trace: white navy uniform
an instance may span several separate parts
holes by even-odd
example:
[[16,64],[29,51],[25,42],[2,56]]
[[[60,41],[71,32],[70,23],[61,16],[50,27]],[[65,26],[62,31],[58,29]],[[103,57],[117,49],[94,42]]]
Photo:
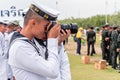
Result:
[[49,79],[51,80],[71,80],[71,77],[70,66],[67,54],[64,48],[63,44],[60,46],[59,47],[58,51],[59,49],[59,73],[60,77],[59,75],[58,79],[57,78],[55,79]]
[[[39,56],[36,50],[32,45],[25,41],[21,40],[16,40],[12,45],[10,48],[9,53],[10,57],[9,55],[9,64],[11,65],[13,72],[13,74],[16,78],[16,80],[47,80],[47,77],[52,78],[53,78],[53,79],[58,77],[59,69],[59,63],[58,46],[58,40],[56,39],[51,39],[53,38],[49,39],[48,40],[48,51],[49,55],[48,60],[46,60],[41,56]],[[44,52],[39,52],[42,53]]]
[[[71,80],[71,77],[70,66],[67,54],[64,48],[64,46],[62,42],[61,45],[58,46],[58,50],[59,58],[58,56],[59,60],[59,72],[58,77],[54,79],[50,78],[47,78],[47,80]],[[34,39],[35,44],[36,44],[39,49],[39,51],[40,49],[42,53],[43,52],[41,55],[44,59],[45,57],[45,51],[46,51],[44,46],[40,46],[38,42]]]
[[64,48],[63,44],[60,44],[62,45],[58,47],[59,61],[59,75],[56,79],[48,78],[48,80],[71,80],[71,77],[70,66],[67,54]]
[[6,64],[7,74],[7,78],[12,79],[13,78],[13,74],[10,66],[8,63],[8,49],[9,51],[11,37],[13,36],[14,32],[14,31],[10,33],[8,34],[9,33],[5,33],[5,54]]
[[4,57],[4,52],[5,46],[5,42],[3,33],[0,32],[0,80],[7,80],[6,67],[6,61]]
[[[43,46],[39,45],[38,50],[39,48],[39,52],[29,43],[23,40],[20,39],[22,38],[17,38],[19,39],[14,40],[14,43],[13,41],[9,51],[9,64],[11,65],[13,72],[13,74],[16,78],[16,80],[66,80],[70,80],[70,70],[68,68],[65,72],[62,70],[65,70],[65,66],[67,68],[69,67],[68,60],[67,62],[68,58],[67,57],[62,54],[65,54],[66,56],[65,52],[62,52],[65,50],[60,50],[58,44],[58,40],[54,38],[50,38],[48,39],[48,43],[47,47],[49,56],[48,57],[46,61],[44,56],[45,52],[45,48]],[[52,11],[52,10],[47,11],[47,9],[44,9],[44,7],[41,8],[40,6],[38,9],[38,5],[36,8],[36,5],[32,5],[30,9],[31,9],[36,12],[36,13],[49,21],[52,20],[56,20],[57,16],[58,13],[56,11]],[[67,64],[62,66],[61,64]],[[23,38],[27,40],[29,39],[25,38]],[[63,75],[68,75],[64,77]],[[67,77],[69,78],[64,78]],[[40,11],[39,9],[40,7]],[[41,13],[43,14],[40,14]],[[47,14],[44,14],[45,13]],[[63,58],[65,59],[62,59]]]
[[8,52],[8,50],[10,46],[10,42],[12,35],[13,37],[14,31],[10,33],[8,34],[9,33],[5,33],[5,58],[7,58]]
[[4,34],[0,32],[0,56],[3,56],[4,55],[5,43]]

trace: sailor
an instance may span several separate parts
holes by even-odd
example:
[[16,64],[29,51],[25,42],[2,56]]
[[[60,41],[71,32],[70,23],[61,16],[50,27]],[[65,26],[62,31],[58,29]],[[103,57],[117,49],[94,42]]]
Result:
[[[62,31],[61,29],[62,33],[61,32],[58,38],[58,45],[59,43],[58,47],[59,61],[59,76],[57,78],[53,79],[48,77],[47,80],[71,80],[70,66],[67,54],[64,48],[63,42],[67,37],[68,39],[68,37],[70,34],[70,30],[66,30],[66,33],[63,29]],[[39,48],[40,50],[44,50],[41,52],[44,52],[41,56],[45,58],[45,47],[44,46],[45,42],[44,40],[44,44],[43,41],[44,39],[45,41],[44,37],[43,39],[34,38],[36,39],[35,43]],[[43,45],[42,47],[39,45],[42,45],[41,43],[43,43]]]
[[4,57],[5,53],[5,43],[4,34],[6,30],[6,24],[5,24],[2,22],[0,22],[0,80],[7,80],[6,67],[6,61]]
[[6,29],[5,36],[5,50],[6,56],[7,58],[7,54],[9,47],[11,38],[14,33],[18,27],[18,24],[15,24],[15,22],[9,22]]
[[14,20],[13,22],[9,22],[7,26],[7,29],[5,35],[5,52],[6,66],[7,72],[8,80],[13,80],[13,76],[11,68],[9,64],[8,63],[8,51],[10,46],[10,42],[11,38],[18,27],[18,25]]
[[[63,50],[58,49],[60,44],[62,47],[61,41],[63,41],[59,39],[60,34],[60,30],[61,28],[58,22],[56,22],[56,24],[52,26],[52,21],[56,21],[56,20],[58,16],[59,12],[51,9],[44,6],[35,4],[31,4],[30,8],[29,9],[25,15],[24,20],[24,26],[20,34],[20,38],[18,38],[12,41],[11,46],[9,50],[9,64],[10,64],[13,71],[14,77],[15,75],[16,80],[48,80],[48,78],[51,79],[61,80],[65,79],[66,80],[70,80],[70,73],[69,69],[65,71],[67,73],[62,72],[66,68],[69,68],[69,63],[66,64],[68,65],[66,66],[60,66],[60,63],[61,65],[60,60],[63,58],[68,62],[68,58],[66,56],[58,57],[60,56],[59,53],[64,53],[60,55],[66,55],[63,48],[60,48]],[[37,45],[38,41],[34,38],[42,39],[43,41],[46,40],[47,45],[43,46],[41,43],[38,47]],[[65,75],[69,75],[69,78],[65,78],[65,76]],[[62,68],[61,71],[62,73],[61,75],[60,72],[60,67]],[[69,33],[70,31],[67,31],[68,33],[66,36],[67,37]],[[41,55],[45,54],[44,57]],[[65,65],[65,61],[62,61],[61,62],[64,62]],[[64,35],[60,35],[63,36],[64,36]],[[60,50],[61,52],[58,51]],[[64,76],[64,77],[60,77],[63,76]],[[62,67],[66,67],[64,68]]]

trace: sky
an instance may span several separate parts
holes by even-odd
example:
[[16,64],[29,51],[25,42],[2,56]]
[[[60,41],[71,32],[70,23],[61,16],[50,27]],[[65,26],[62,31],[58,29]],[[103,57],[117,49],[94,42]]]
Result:
[[14,5],[17,9],[26,9],[31,3],[36,2],[34,3],[45,5],[51,8],[56,9],[61,12],[60,13],[60,14],[58,18],[60,21],[60,19],[64,19],[72,17],[77,18],[85,18],[97,15],[98,14],[112,14],[116,12],[120,11],[120,0],[2,0],[0,4],[0,10],[6,9],[10,9],[10,7]]

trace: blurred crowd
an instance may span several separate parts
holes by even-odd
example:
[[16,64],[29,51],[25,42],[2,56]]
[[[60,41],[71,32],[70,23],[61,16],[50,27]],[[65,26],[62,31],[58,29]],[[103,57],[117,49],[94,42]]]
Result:
[[[81,45],[86,43],[87,45],[87,54],[88,56],[92,56],[98,52],[95,51],[95,47],[94,46],[96,42],[96,34],[99,34],[100,36],[99,35],[97,39],[99,39],[101,43],[100,44],[102,55],[102,59],[107,61],[108,65],[109,65],[114,69],[118,70],[119,72],[120,68],[119,66],[120,64],[120,29],[117,25],[111,26],[108,24],[107,24],[103,26],[99,28],[100,27],[98,27],[94,29],[94,27],[88,27],[88,29],[86,30],[81,27],[79,29],[77,33],[74,37],[74,40],[77,44],[76,55],[81,55]],[[91,47],[91,51],[90,49]]]
[[3,76],[2,80],[14,80],[14,79],[10,65],[8,63],[8,59],[9,55],[8,52],[10,45],[12,36],[17,32],[19,33],[20,32],[22,28],[17,21],[5,22],[1,21],[0,24],[0,57],[1,55],[0,60],[0,75]]

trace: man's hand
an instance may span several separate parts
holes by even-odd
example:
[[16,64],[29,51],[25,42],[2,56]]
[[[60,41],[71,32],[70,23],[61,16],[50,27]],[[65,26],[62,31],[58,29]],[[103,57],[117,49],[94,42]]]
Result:
[[71,30],[66,30],[66,32],[63,30],[60,31],[63,32],[59,34],[58,39],[58,43],[60,46],[61,42],[62,42],[67,38],[68,38],[71,32],[69,31]]
[[16,80],[14,76],[13,75],[13,80]]
[[120,48],[116,48],[118,49],[115,51],[120,52]]
[[111,47],[109,46],[105,47],[108,49]]
[[[60,28],[60,26],[57,22],[50,30],[48,33],[48,38],[57,38],[60,33],[61,26]],[[51,24],[50,22],[50,25],[47,27],[49,28]]]
[[109,38],[107,37],[106,36],[105,41],[109,41]]

